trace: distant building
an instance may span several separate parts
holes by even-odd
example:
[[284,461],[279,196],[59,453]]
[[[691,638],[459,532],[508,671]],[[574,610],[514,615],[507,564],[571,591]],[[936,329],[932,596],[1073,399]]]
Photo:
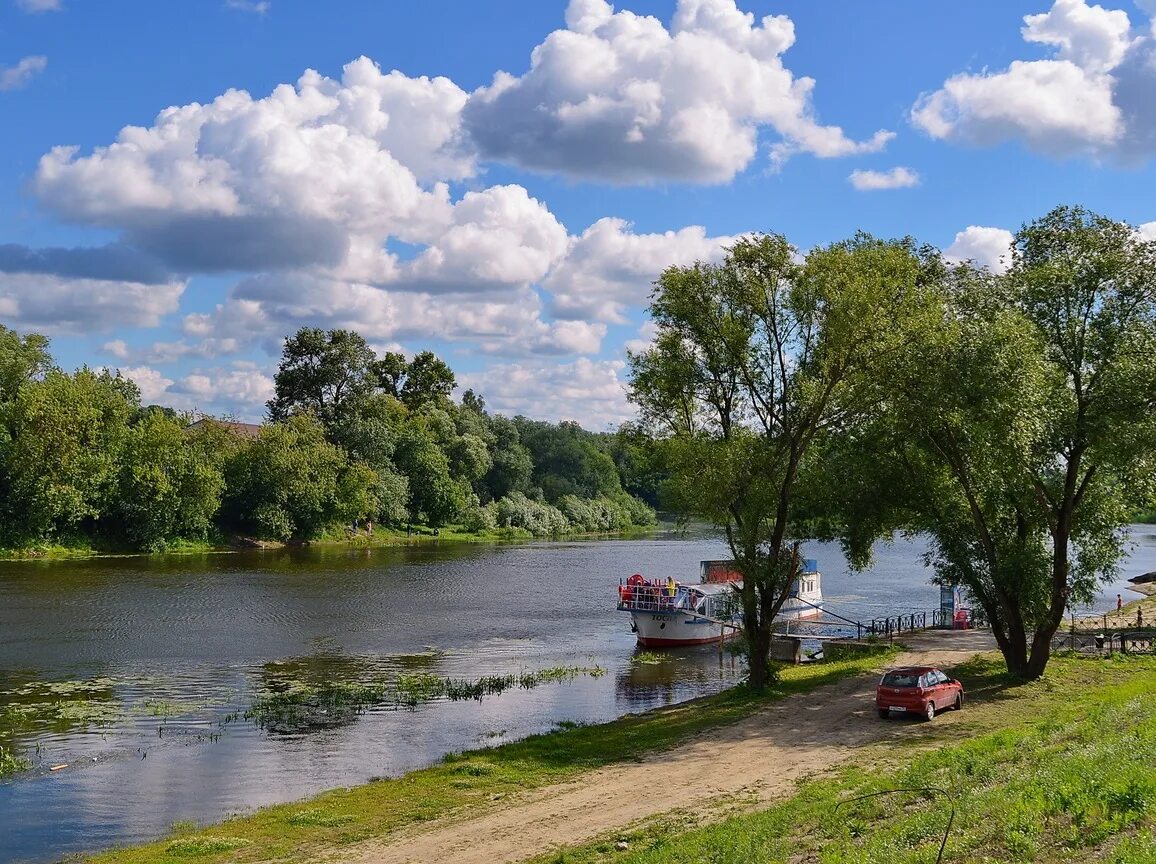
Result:
[[223,420],[205,417],[187,426],[188,431],[211,425],[222,428],[231,433],[244,438],[258,438],[263,427],[259,424],[254,424]]

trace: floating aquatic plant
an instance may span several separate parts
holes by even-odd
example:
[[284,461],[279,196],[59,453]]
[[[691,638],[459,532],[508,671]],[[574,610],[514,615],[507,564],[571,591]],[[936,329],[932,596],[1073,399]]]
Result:
[[342,725],[372,707],[411,708],[436,700],[459,701],[478,700],[514,689],[531,689],[543,684],[568,681],[580,676],[600,677],[606,670],[601,667],[560,666],[514,674],[484,676],[474,680],[443,677],[427,672],[402,673],[392,678],[383,678],[367,681],[335,681],[318,684],[299,682],[275,682],[262,692],[244,716],[270,731],[288,733]]

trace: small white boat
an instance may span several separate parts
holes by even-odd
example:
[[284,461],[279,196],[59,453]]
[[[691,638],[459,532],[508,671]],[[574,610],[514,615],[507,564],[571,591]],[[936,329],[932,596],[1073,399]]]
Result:
[[[700,583],[683,585],[672,580],[647,580],[640,574],[634,574],[619,586],[618,609],[631,613],[633,630],[641,646],[663,648],[715,643],[739,634],[742,622],[741,607],[736,588],[741,586],[741,577],[731,561],[703,561],[700,565]],[[815,559],[805,559],[801,570],[778,616],[778,620],[795,620],[818,617],[822,612],[821,577]]]

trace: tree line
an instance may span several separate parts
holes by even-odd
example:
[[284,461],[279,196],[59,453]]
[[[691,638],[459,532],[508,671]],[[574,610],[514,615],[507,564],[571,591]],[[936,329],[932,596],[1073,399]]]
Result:
[[930,539],[927,561],[941,584],[961,585],[985,614],[1012,675],[1027,679],[1042,675],[1064,614],[1092,600],[1100,583],[1116,573],[1130,515],[1152,506],[1156,480],[1156,246],[1130,225],[1075,207],[1060,207],[1016,233],[1005,273],[946,261],[940,250],[906,239],[887,241],[864,234],[801,254],[780,235],[752,236],[736,242],[722,263],[669,268],[657,281],[650,308],[658,333],[650,349],[631,355],[631,394],[665,459],[667,503],[722,525],[744,580],[741,596],[752,685],[759,689],[774,677],[767,658],[772,624],[800,567],[799,540],[839,539],[855,567],[867,566],[874,541],[905,532]]
[[142,406],[139,388],[118,372],[85,368],[70,373],[57,368],[44,335],[17,333],[0,325],[0,547],[24,549],[51,544],[160,551],[182,541],[219,541],[233,534],[292,543],[345,534],[353,525],[457,527],[469,532],[545,536],[576,532],[612,532],[655,523],[654,471],[634,432],[592,433],[571,422],[556,424],[489,413],[482,398],[470,390],[454,403],[454,371],[428,350],[409,360],[391,351],[380,358],[355,331],[304,328],[286,340],[265,422],[259,428],[192,417],[161,406]]

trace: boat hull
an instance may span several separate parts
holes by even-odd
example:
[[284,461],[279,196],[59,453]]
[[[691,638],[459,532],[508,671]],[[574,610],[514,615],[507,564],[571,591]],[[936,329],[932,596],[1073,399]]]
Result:
[[639,644],[645,647],[664,648],[712,644],[737,635],[738,629],[729,625],[724,628],[718,623],[689,613],[673,611],[632,611],[632,616]]

